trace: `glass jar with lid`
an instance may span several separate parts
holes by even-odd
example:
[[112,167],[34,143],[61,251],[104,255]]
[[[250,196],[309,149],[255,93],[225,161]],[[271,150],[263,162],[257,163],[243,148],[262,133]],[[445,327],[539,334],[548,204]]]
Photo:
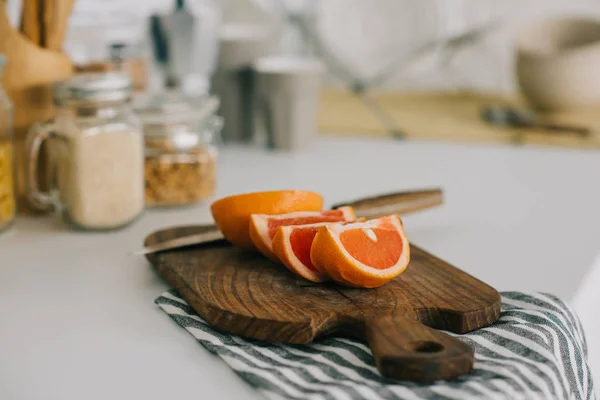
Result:
[[148,40],[146,36],[146,16],[126,8],[101,7],[96,9],[87,9],[87,7],[75,7],[70,17],[68,34],[63,45],[64,51],[72,59],[76,73],[97,72],[124,71],[130,75],[134,92],[143,92],[149,87],[148,61],[150,50]]
[[[95,230],[115,229],[126,225],[138,217],[144,208],[143,169],[143,135],[140,122],[133,112],[131,104],[131,80],[126,73],[109,72],[105,73],[84,73],[73,76],[69,81],[55,85],[54,98],[58,109],[53,121],[35,126],[28,135],[29,168],[28,175],[28,196],[33,206],[44,209],[50,206],[60,211],[68,222],[74,227]],[[35,168],[41,144],[48,141],[50,163],[53,173],[53,188],[47,193],[39,191]]]
[[16,211],[14,163],[14,155],[13,120],[12,106],[8,97],[1,84],[2,80],[2,70],[6,62],[6,57],[0,53],[0,232],[10,226],[15,217]]
[[186,95],[180,92],[166,92],[158,95],[151,95],[138,99],[135,109],[142,121],[145,139],[145,201],[147,206],[179,206],[197,203],[212,196],[215,190],[217,151],[215,144],[222,128],[222,119],[215,114],[219,102],[215,97]]

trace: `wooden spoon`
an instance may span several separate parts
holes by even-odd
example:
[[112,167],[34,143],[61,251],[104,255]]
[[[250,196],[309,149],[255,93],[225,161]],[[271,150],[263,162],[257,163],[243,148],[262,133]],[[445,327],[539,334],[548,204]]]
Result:
[[47,0],[46,7],[50,11],[45,14],[49,16],[50,22],[46,24],[45,47],[57,51],[61,51],[68,29],[68,23],[72,10],[74,4],[74,0]]
[[37,0],[23,0],[20,28],[21,33],[33,43],[41,47],[42,39],[42,23],[43,17],[42,12],[43,4]]

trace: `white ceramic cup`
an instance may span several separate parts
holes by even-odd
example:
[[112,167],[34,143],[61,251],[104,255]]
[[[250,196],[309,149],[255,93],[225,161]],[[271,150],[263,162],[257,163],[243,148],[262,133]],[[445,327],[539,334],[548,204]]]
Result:
[[554,111],[600,105],[600,21],[577,17],[561,17],[543,20],[523,28],[518,32],[516,40],[516,67],[517,81],[524,96],[532,106],[539,110]]
[[273,56],[258,59],[252,64],[257,75],[257,101],[258,111],[267,134],[267,143],[270,148],[282,150],[303,150],[311,147],[315,138],[317,127],[317,116],[318,100],[322,76],[325,69],[323,64],[320,60],[311,58],[300,58],[284,56]]

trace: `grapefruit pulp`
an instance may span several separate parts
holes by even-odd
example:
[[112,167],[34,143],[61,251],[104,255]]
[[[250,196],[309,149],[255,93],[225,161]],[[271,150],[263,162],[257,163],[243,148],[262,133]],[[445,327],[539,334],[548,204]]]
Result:
[[370,288],[381,286],[402,273],[406,268],[410,260],[410,250],[409,243],[400,218],[395,215],[368,221],[348,224],[334,223],[319,227],[312,243],[310,257],[313,265],[322,275],[326,275],[338,283],[356,287]]
[[273,260],[277,260],[277,257],[273,251],[273,239],[279,227],[286,226],[310,224],[324,222],[332,222],[353,221],[356,219],[353,209],[347,206],[336,209],[318,212],[297,212],[278,215],[256,214],[251,215],[249,230],[251,239],[255,247],[259,249],[264,255]]
[[320,223],[280,227],[273,239],[273,251],[281,262],[291,271],[310,281],[317,282],[325,281],[327,277],[314,267],[310,258],[310,252],[313,240],[320,227],[327,225],[328,221]]

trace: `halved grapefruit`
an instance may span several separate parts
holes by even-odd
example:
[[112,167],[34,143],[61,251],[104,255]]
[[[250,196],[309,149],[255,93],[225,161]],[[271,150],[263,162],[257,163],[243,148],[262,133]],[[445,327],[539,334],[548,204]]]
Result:
[[402,273],[406,268],[410,260],[410,250],[409,243],[400,218],[395,215],[368,221],[348,224],[334,223],[319,227],[312,244],[310,255],[312,263],[317,270],[339,283],[351,286],[369,288],[381,286]]
[[336,209],[318,212],[303,211],[277,215],[259,214],[251,214],[249,227],[250,237],[255,246],[266,256],[277,261],[277,256],[273,253],[272,241],[279,227],[283,226],[300,225],[324,222],[330,222],[353,221],[356,219],[353,209],[347,206]]
[[257,213],[272,214],[281,214],[302,211],[321,211],[323,206],[323,199],[321,195],[313,192],[298,190],[281,190],[275,191],[246,193],[227,197],[217,200],[211,204],[211,211],[216,224],[228,241],[237,246],[248,250],[255,249],[249,234],[249,222],[251,214]]

